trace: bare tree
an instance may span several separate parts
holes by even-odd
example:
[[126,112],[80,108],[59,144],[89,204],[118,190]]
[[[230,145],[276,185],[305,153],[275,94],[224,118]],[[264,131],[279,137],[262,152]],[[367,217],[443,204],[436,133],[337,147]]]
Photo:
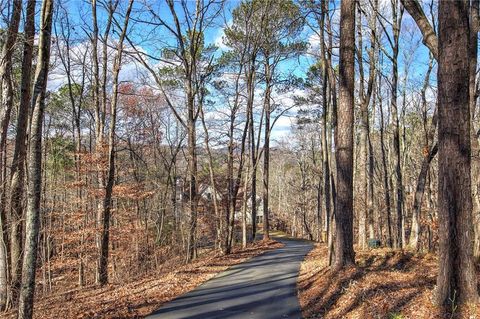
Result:
[[[362,13],[363,9],[358,6],[357,36],[358,44],[356,53],[359,66],[360,121],[360,154],[361,158],[359,158],[361,190],[361,204],[364,206],[359,209],[359,246],[364,249],[367,247],[367,222],[369,225],[371,239],[373,236],[373,225],[371,225],[373,218],[373,191],[369,188],[373,187],[373,182],[371,174],[373,163],[373,155],[372,144],[370,140],[370,127],[369,106],[372,95],[374,91],[374,84],[376,77],[376,47],[377,43],[376,38],[377,20],[376,15],[372,13],[369,20],[370,34],[369,40],[370,44],[368,51],[369,62],[368,65],[368,77],[365,91],[365,73],[363,60],[364,60],[363,54]],[[378,0],[376,0],[373,5],[373,12],[378,11]]]
[[338,124],[335,134],[337,177],[337,195],[335,203],[335,220],[336,224],[335,257],[334,268],[338,269],[355,264],[355,254],[353,248],[353,134],[354,112],[354,88],[355,36],[355,0],[346,0],[341,2],[340,48],[339,83],[339,103],[337,113],[337,118]]
[[42,189],[42,130],[44,117],[46,86],[48,77],[50,54],[52,22],[53,0],[44,0],[42,6],[40,21],[40,31],[38,43],[39,50],[38,57],[34,79],[34,86],[32,100],[33,111],[32,115],[30,131],[28,157],[27,207],[25,222],[25,241],[22,270],[22,280],[19,298],[18,315],[18,319],[28,319],[33,317],[33,306],[35,286],[35,278],[37,262],[38,241],[40,212],[40,204]]
[[[6,208],[7,190],[7,186],[8,182],[6,174],[7,170],[6,154],[7,132],[10,121],[14,98],[12,78],[12,57],[16,46],[16,42],[22,8],[22,0],[14,1],[11,15],[1,52],[0,67],[1,100],[0,119],[0,165],[1,169],[0,174],[0,229],[1,234],[0,243],[3,243],[0,248],[0,309],[2,309],[7,301],[7,285],[6,287],[8,269],[7,256],[8,237]],[[11,281],[13,285],[15,296],[18,290],[20,274],[21,248],[21,216],[13,214],[8,222],[15,231],[15,236],[9,241],[12,245],[10,249],[11,273]]]
[[130,0],[128,5],[123,24],[121,27],[121,33],[116,48],[116,53],[113,65],[113,72],[112,95],[110,105],[110,118],[108,140],[108,161],[107,176],[105,188],[105,195],[103,201],[103,209],[101,217],[102,226],[98,268],[99,282],[102,286],[108,283],[108,266],[109,244],[109,237],[110,219],[112,203],[112,197],[115,175],[115,149],[116,145],[115,138],[115,133],[117,117],[117,112],[119,80],[119,74],[122,64],[122,59],[124,47],[124,40],[127,33],[132,7],[134,0]]

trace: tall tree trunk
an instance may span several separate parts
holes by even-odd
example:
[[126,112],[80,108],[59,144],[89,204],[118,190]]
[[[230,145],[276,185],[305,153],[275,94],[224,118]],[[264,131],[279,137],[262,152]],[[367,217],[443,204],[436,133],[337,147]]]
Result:
[[252,239],[255,240],[257,228],[256,220],[257,214],[256,191],[257,160],[255,141],[254,127],[255,125],[254,121],[253,110],[255,83],[255,63],[256,57],[253,56],[249,62],[248,68],[247,81],[247,93],[248,97],[247,104],[247,115],[249,119],[249,134],[251,166],[251,196],[250,194],[251,202],[252,232]]
[[329,134],[328,115],[329,110],[328,105],[328,97],[327,93],[328,85],[328,71],[326,49],[324,32],[325,26],[325,16],[328,10],[326,0],[322,0],[321,5],[321,13],[319,26],[320,28],[320,45],[322,64],[322,104],[323,108],[322,113],[322,131],[321,136],[322,146],[322,153],[323,189],[325,208],[325,220],[327,235],[327,242],[330,229],[331,203],[330,186],[329,146],[327,139],[327,135]]
[[[357,56],[359,67],[359,73],[360,77],[359,82],[360,108],[360,151],[359,153],[360,157],[359,161],[360,171],[360,186],[361,202],[358,221],[359,221],[358,239],[359,245],[364,250],[367,246],[367,221],[370,225],[372,207],[372,203],[369,199],[370,193],[369,186],[373,186],[370,176],[371,165],[370,161],[374,159],[368,154],[371,152],[369,116],[369,110],[368,110],[376,76],[376,62],[375,58],[376,44],[376,15],[372,14],[370,21],[371,34],[370,41],[370,49],[368,50],[369,60],[369,73],[366,93],[364,83],[365,79],[363,63],[363,54],[362,10],[358,9],[357,33],[358,37]],[[378,5],[378,1],[375,1],[374,10],[377,10]]]
[[103,210],[101,218],[102,225],[100,246],[99,253],[98,271],[99,279],[98,281],[100,285],[104,285],[108,283],[108,267],[110,228],[110,222],[112,201],[112,197],[115,175],[115,137],[117,110],[118,98],[118,88],[119,84],[118,79],[122,63],[123,48],[123,44],[126,34],[128,28],[129,18],[134,0],[130,0],[126,13],[123,27],[116,50],[116,54],[113,66],[113,81],[112,85],[113,89],[110,105],[110,118],[108,142],[108,160],[107,181],[105,187],[105,195],[103,201]]
[[[208,163],[209,175],[211,186],[213,190],[213,200],[215,219],[219,220],[221,216],[220,217],[220,213],[217,196],[217,188],[215,180],[214,171],[214,162],[212,154],[210,147],[210,140],[208,128],[206,124],[203,106],[203,97],[202,102],[199,107],[200,107],[200,115],[205,136],[204,135],[204,140],[207,152],[208,158]],[[218,240],[221,240],[220,235],[221,237],[220,228],[217,228],[217,236]]]
[[438,151],[438,146],[436,143],[429,151],[425,158],[423,159],[422,164],[417,182],[416,190],[414,196],[413,210],[411,230],[409,244],[411,248],[415,251],[419,249],[419,240],[421,227],[420,224],[420,218],[421,206],[422,202],[430,164],[433,159]]
[[40,208],[40,203],[42,188],[42,130],[44,115],[46,86],[48,77],[51,39],[53,0],[44,0],[42,6],[40,21],[40,31],[38,43],[39,50],[35,76],[32,102],[33,110],[30,132],[30,140],[28,154],[28,175],[27,198],[27,206],[25,222],[26,230],[22,270],[22,277],[21,288],[19,296],[18,319],[27,319],[32,318],[35,286],[35,279],[37,259],[37,251],[39,230]]
[[263,156],[264,156],[263,177],[263,240],[270,240],[269,231],[269,180],[270,148],[270,133],[271,129],[270,125],[271,109],[271,86],[272,76],[268,57],[267,55],[265,65],[265,82],[266,87],[264,101],[265,124]]
[[[95,154],[98,162],[97,167],[97,181],[99,190],[105,190],[106,186],[105,176],[103,167],[105,154],[104,139],[105,119],[107,104],[107,98],[108,46],[108,41],[113,19],[113,15],[120,0],[116,0],[108,3],[108,15],[103,37],[102,56],[102,73],[101,77],[98,58],[98,39],[97,0],[92,0],[91,4],[92,10],[93,33],[92,38],[92,49],[94,85],[93,86],[93,96],[95,108]],[[97,208],[96,225],[97,229],[96,238],[96,245],[99,252],[101,251],[103,214],[104,214],[104,201],[98,200],[96,204]],[[101,284],[99,270],[104,266],[99,264],[101,259],[100,253],[97,263],[96,282]]]
[[242,247],[246,249],[248,239],[247,226],[247,221],[248,221],[247,217],[248,191],[247,193],[248,187],[248,182],[250,170],[250,166],[248,164],[244,179],[244,184],[243,188],[244,192],[243,194],[242,213]]
[[394,163],[395,167],[396,195],[396,219],[397,225],[396,229],[395,244],[395,248],[403,248],[404,237],[403,226],[403,181],[401,165],[400,134],[398,108],[397,100],[398,92],[398,66],[399,38],[403,13],[403,9],[399,9],[398,0],[394,1],[392,1],[393,37],[392,72],[391,91],[391,106],[393,130]]
[[[7,282],[8,265],[7,258],[8,252],[7,247],[8,243],[6,205],[7,200],[8,182],[6,174],[6,153],[7,133],[13,105],[12,68],[12,59],[15,48],[22,8],[22,0],[14,0],[12,11],[1,53],[0,67],[1,102],[0,115],[0,165],[1,169],[0,174],[0,222],[1,240],[4,244],[0,249],[0,309],[4,307],[7,301],[7,293],[8,287],[3,284]],[[19,286],[19,282],[21,273],[21,255],[22,249],[21,244],[22,216],[17,216],[14,211],[9,220],[10,229],[15,230],[15,236],[10,241],[12,250],[10,256],[11,268],[11,291],[14,303],[16,304]]]
[[[249,133],[249,115],[247,114],[247,118],[244,127],[242,135],[240,155],[240,161],[236,176],[234,176],[234,160],[235,142],[234,138],[236,123],[235,123],[240,105],[240,80],[243,70],[243,64],[239,68],[235,81],[235,101],[230,115],[228,153],[227,170],[228,201],[227,208],[226,221],[227,231],[225,236],[225,243],[224,252],[227,254],[231,253],[235,212],[238,192],[240,185],[243,167],[245,160],[246,140]],[[253,95],[249,92],[254,89],[250,87],[250,83],[253,84],[254,74],[250,72],[247,76],[248,79],[247,84],[247,113],[250,110],[249,106],[253,101]],[[243,209],[247,209],[247,184],[244,185],[244,200]],[[243,63],[245,54],[243,50],[240,61]],[[250,177],[245,175],[245,183],[248,183]],[[255,228],[255,220],[252,220],[252,228]],[[249,166],[245,174],[249,175]],[[242,230],[246,232],[246,224]],[[244,234],[245,240],[248,236]]]
[[381,95],[381,77],[379,77],[378,94],[379,107],[380,115],[380,138],[382,159],[383,177],[383,184],[385,192],[385,205],[387,221],[387,245],[392,248],[393,244],[391,218],[391,201],[389,181],[389,175],[387,161],[387,157],[385,143],[385,125],[384,118],[383,105]]
[[[326,26],[328,37],[328,48],[326,51],[326,58],[328,74],[329,94],[328,96],[330,101],[328,105],[330,109],[330,122],[329,131],[327,137],[328,152],[333,153],[333,140],[337,130],[337,99],[336,78],[332,63],[333,40],[332,23],[330,16],[325,13],[329,10],[324,10],[326,17]],[[334,244],[335,236],[334,231],[336,227],[335,223],[336,215],[336,199],[337,197],[334,171],[330,170],[330,181],[331,197],[333,205],[333,210],[330,215],[327,235],[328,257],[328,263],[330,267],[333,263],[334,251]],[[336,156],[330,156],[329,167],[336,167]]]
[[440,1],[439,6],[439,32],[438,103],[439,112],[438,125],[439,132],[438,136],[438,172],[439,256],[439,269],[435,299],[438,304],[448,306],[451,310],[452,304],[471,302],[476,304],[478,297],[475,270],[473,262],[472,235],[473,235],[471,185],[471,160],[469,92],[469,52],[470,36],[469,15],[469,1]]
[[354,94],[355,30],[355,0],[345,0],[341,2],[340,47],[339,86],[339,103],[337,113],[338,126],[335,132],[336,158],[337,172],[337,195],[335,204],[336,217],[335,215],[336,227],[335,254],[334,268],[339,269],[354,264],[355,254],[353,248],[353,136],[354,114]]
[[357,211],[358,215],[358,244],[360,249],[367,249],[367,217],[368,209],[367,205],[368,197],[368,150],[367,146],[368,140],[368,103],[365,98],[364,91],[363,47],[362,20],[362,12],[359,6],[357,8],[358,15],[357,22],[357,39],[358,43],[356,51],[359,68],[359,84],[360,106],[360,123],[359,152],[359,158],[357,158],[357,164],[359,168],[358,178],[359,182],[357,195],[358,205]]
[[[422,205],[425,186],[430,165],[438,150],[438,145],[430,146],[433,142],[437,124],[437,112],[438,108],[436,107],[429,127],[425,129],[425,146],[424,144],[425,155],[423,159],[419,175],[417,179],[417,184],[414,196],[411,231],[410,233],[409,246],[414,250],[419,250],[419,239],[421,230],[420,221],[420,214]],[[423,120],[425,124],[427,121],[427,104],[426,93],[429,83],[430,73],[433,67],[433,61],[431,58],[429,65],[424,81],[421,94],[422,95],[423,115]]]
[[475,235],[474,246],[474,255],[477,260],[480,259],[480,147],[477,135],[477,130],[475,118],[477,99],[476,81],[478,40],[478,33],[475,31],[478,29],[479,21],[479,0],[471,0],[470,23],[471,30],[470,37],[469,57],[470,61],[469,90],[471,122],[471,135],[472,157],[472,165],[471,170],[472,182],[473,210],[472,214],[473,218]]
[[187,263],[195,258],[196,245],[195,240],[196,236],[197,216],[197,163],[196,140],[195,106],[194,101],[193,88],[191,87],[191,83],[187,83],[187,102],[188,114],[187,129],[188,151],[189,188],[189,210],[190,214],[189,227],[189,234],[187,246]]
[[[9,206],[11,217],[13,221],[18,221],[22,220],[23,212],[23,201],[25,168],[25,164],[27,149],[26,138],[27,140],[27,131],[28,117],[30,113],[31,93],[31,76],[35,27],[35,0],[29,0],[27,6],[25,28],[25,36],[23,52],[20,102],[18,112],[14,152],[11,169],[11,174],[9,202]],[[12,302],[16,304],[20,282],[21,263],[18,261],[12,270]],[[20,246],[22,241],[22,228],[20,222],[15,222],[11,224],[11,237],[13,242]],[[16,258],[22,258],[16,251]]]

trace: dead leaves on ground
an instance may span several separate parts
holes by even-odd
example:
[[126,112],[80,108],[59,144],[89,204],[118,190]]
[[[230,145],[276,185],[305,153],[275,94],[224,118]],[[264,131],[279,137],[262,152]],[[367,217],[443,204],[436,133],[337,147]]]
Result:
[[[301,273],[298,281],[299,297],[303,312],[305,318],[340,319],[385,319],[423,319],[450,318],[450,314],[445,314],[432,304],[431,300],[432,292],[436,284],[437,266],[436,257],[430,254],[420,255],[386,249],[358,252],[356,256],[357,266],[334,273],[327,266],[327,249],[325,245],[316,245],[306,258],[301,267]],[[455,318],[480,318],[477,313],[472,316],[471,312],[467,315],[458,314]]]
[[[210,252],[190,264],[176,267],[161,271],[146,278],[125,284],[113,284],[103,287],[91,286],[72,290],[64,293],[56,294],[35,301],[34,318],[140,318],[149,314],[166,302],[193,289],[197,286],[233,265],[237,264],[266,251],[282,247],[283,244],[273,241],[261,241],[250,245],[245,249],[236,248],[232,254],[225,256]],[[10,319],[16,317],[13,311],[5,316]]]

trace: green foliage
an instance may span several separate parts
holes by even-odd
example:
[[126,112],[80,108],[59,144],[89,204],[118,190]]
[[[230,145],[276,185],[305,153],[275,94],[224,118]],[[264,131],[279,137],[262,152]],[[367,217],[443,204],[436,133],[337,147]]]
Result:
[[[64,111],[71,110],[71,106],[69,85],[67,84],[58,89],[58,91],[52,93],[49,100],[49,112],[53,113],[56,112],[60,112]],[[82,96],[82,87],[78,84],[72,83],[71,88],[72,96],[76,104]]]
[[73,167],[74,163],[72,155],[75,149],[73,142],[69,139],[59,136],[51,138],[47,141],[48,152],[46,166],[47,164],[47,170],[51,172],[69,169]]
[[404,317],[401,313],[391,312],[393,313],[389,313],[388,318],[391,319],[404,319]]
[[291,0],[280,1],[264,0],[254,0],[250,1],[244,1],[232,12],[233,24],[225,29],[225,43],[235,51],[242,52],[245,50],[252,54],[262,54],[266,56],[286,56],[296,54],[304,51],[308,45],[305,42],[296,40],[296,36],[302,31],[304,24],[304,19],[297,4]]
[[210,62],[213,55],[218,48],[213,45],[205,45],[204,32],[188,31],[182,37],[184,46],[182,51],[181,45],[175,48],[167,48],[162,51],[162,56],[165,60],[173,62],[171,65],[164,65],[158,69],[158,74],[163,86],[174,89],[178,89],[183,88],[184,83],[183,82],[189,72],[193,71],[192,65],[195,65],[197,72],[204,74],[209,74],[213,72],[216,65]]

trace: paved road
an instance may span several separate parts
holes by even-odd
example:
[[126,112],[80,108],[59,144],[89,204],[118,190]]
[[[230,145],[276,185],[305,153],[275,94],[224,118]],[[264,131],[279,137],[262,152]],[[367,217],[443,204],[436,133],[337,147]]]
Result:
[[147,318],[166,319],[218,319],[222,318],[243,319],[266,319],[301,318],[301,313],[296,293],[296,282],[300,264],[304,257],[313,247],[309,242],[280,239],[286,246],[255,257],[244,263],[234,266],[198,287],[194,290],[166,304]]

